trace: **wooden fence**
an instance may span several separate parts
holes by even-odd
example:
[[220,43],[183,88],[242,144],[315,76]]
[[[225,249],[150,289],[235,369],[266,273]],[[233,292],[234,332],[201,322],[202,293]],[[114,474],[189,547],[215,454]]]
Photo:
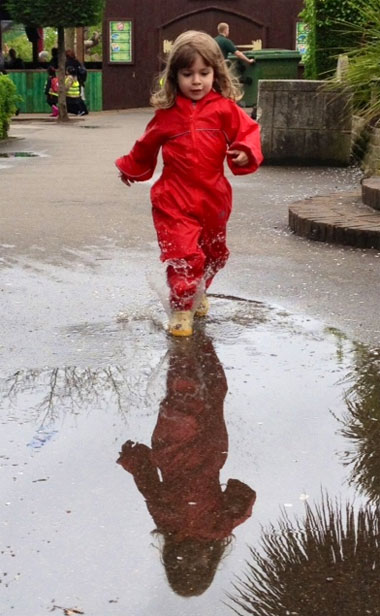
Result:
[[[20,106],[20,111],[24,113],[47,113],[51,110],[46,101],[46,97],[44,91],[47,78],[47,73],[43,70],[29,70],[25,71],[19,70],[17,71],[8,71],[9,76],[15,84],[18,92],[23,100]],[[86,103],[90,111],[101,111],[103,107],[102,100],[102,70],[88,70],[85,88],[85,93]]]

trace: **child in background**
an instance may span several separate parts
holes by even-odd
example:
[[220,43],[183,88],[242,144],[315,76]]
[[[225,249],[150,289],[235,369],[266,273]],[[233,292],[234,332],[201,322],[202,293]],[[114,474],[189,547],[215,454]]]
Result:
[[170,291],[170,309],[169,333],[175,336],[190,336],[193,330],[193,317],[206,315],[209,307],[206,293],[215,275],[226,264],[229,254],[226,244],[226,227],[232,205],[231,186],[225,177],[223,164],[226,156],[229,167],[236,176],[255,172],[262,161],[259,127],[235,102],[241,97],[239,85],[229,72],[219,47],[213,38],[203,32],[187,31],[179,36],[174,43],[161,79],[162,86],[151,97],[152,105],[157,109],[144,134],[135,144],[131,152],[115,161],[123,182],[129,187],[133,182],[147,180],[152,177],[161,146],[164,164],[162,175],[152,188],[151,193],[153,219],[161,252],[161,260],[167,263],[167,278]]
[[45,93],[47,102],[50,106],[52,110],[51,116],[56,118],[59,114],[58,105],[58,94],[59,86],[58,79],[56,76],[56,71],[53,66],[49,66],[47,70],[48,74],[48,78],[45,87]]
[[89,114],[87,108],[81,96],[81,88],[76,68],[70,65],[66,67],[65,87],[66,93],[66,97],[67,111],[72,114],[80,116]]

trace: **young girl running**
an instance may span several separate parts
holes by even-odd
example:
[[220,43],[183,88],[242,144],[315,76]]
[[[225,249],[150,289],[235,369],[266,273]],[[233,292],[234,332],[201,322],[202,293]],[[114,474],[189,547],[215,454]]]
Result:
[[137,181],[145,181],[152,177],[161,146],[164,166],[162,174],[151,190],[152,213],[161,253],[161,260],[167,263],[167,279],[170,290],[170,309],[169,332],[175,336],[188,336],[192,334],[194,316],[205,316],[209,308],[206,292],[218,270],[224,266],[229,255],[226,243],[226,227],[232,205],[232,189],[224,174],[223,164],[225,157],[233,174],[240,175],[255,172],[262,161],[259,127],[235,102],[240,96],[239,86],[229,72],[219,47],[212,37],[203,32],[187,31],[179,36],[175,41],[160,81],[161,85],[151,98],[151,103],[157,110],[142,136],[129,153],[116,161],[123,182],[128,186]]

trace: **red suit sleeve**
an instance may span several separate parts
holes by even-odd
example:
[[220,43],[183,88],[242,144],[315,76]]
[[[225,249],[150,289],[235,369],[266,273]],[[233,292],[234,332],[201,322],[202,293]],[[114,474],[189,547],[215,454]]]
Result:
[[132,474],[138,489],[143,495],[146,500],[157,498],[159,493],[161,484],[157,469],[151,459],[151,449],[143,444],[136,443],[128,441],[123,445],[121,454],[117,461],[125,470]]
[[261,148],[260,129],[259,124],[249,117],[248,114],[235,103],[231,102],[230,114],[227,127],[225,131],[228,137],[229,143],[229,149],[233,149],[244,151],[247,155],[249,160],[248,164],[242,167],[235,164],[232,158],[227,157],[228,165],[234,175],[243,175],[255,172],[263,161],[263,156]]
[[225,505],[225,511],[229,516],[231,520],[233,528],[241,524],[252,515],[252,509],[256,499],[256,492],[250,488],[250,487],[236,479],[229,479],[227,483],[227,487],[224,493]]
[[156,166],[159,150],[164,140],[164,135],[160,125],[160,112],[157,112],[147,126],[143,135],[134,145],[130,153],[117,159],[115,163],[120,172],[128,178],[137,181],[144,181],[150,179],[154,172]]

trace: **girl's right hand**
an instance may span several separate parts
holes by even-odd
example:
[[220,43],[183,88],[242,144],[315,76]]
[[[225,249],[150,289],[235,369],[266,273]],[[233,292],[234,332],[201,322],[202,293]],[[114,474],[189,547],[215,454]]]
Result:
[[120,176],[121,181],[129,187],[130,186],[136,181],[132,179],[131,179],[124,175],[125,174],[120,173],[119,178]]
[[246,166],[248,164],[249,160],[248,156],[244,151],[235,149],[237,150],[227,150],[227,156],[231,157],[234,164],[240,167]]

